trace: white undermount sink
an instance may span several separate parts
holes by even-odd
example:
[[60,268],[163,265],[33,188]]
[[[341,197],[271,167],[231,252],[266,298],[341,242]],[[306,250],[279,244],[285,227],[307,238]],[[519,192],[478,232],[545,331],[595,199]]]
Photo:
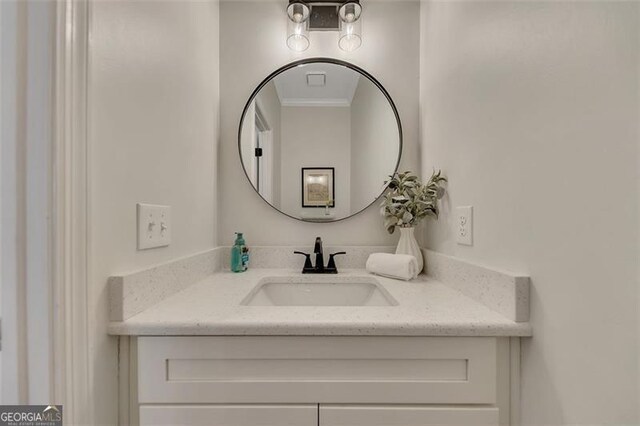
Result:
[[240,305],[251,306],[396,306],[397,302],[378,281],[371,277],[364,277],[356,279],[345,279],[338,277],[306,277],[301,278],[277,277],[263,278],[258,284],[242,301]]

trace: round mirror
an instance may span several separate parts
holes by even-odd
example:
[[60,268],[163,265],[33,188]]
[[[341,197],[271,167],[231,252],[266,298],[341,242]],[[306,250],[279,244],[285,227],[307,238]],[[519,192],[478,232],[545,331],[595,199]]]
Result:
[[239,152],[245,174],[258,194],[274,208],[295,219],[317,222],[330,222],[344,219],[362,211],[377,200],[384,190],[386,179],[397,170],[402,148],[402,132],[398,112],[389,95],[377,80],[360,68],[339,60],[317,58],[298,61],[284,66],[267,77],[252,94],[244,109],[239,130]]

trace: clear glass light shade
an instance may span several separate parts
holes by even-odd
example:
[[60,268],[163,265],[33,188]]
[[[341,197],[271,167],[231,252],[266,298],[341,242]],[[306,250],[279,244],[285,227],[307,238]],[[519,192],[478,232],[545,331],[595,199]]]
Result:
[[289,19],[288,20],[287,41],[287,45],[291,50],[299,52],[305,51],[309,46],[310,43],[309,38],[309,34],[306,22],[295,22]]
[[362,39],[361,24],[363,20],[359,19],[353,22],[342,22],[340,31],[338,44],[341,49],[348,52],[353,51],[357,49],[362,45]]
[[305,4],[300,2],[294,2],[290,3],[287,9],[287,13],[291,21],[298,23],[305,22],[309,17],[310,11],[309,7]]
[[360,3],[355,1],[351,1],[353,2],[348,2],[341,6],[339,10],[339,14],[340,18],[343,22],[351,23],[357,21],[360,17],[362,9]]

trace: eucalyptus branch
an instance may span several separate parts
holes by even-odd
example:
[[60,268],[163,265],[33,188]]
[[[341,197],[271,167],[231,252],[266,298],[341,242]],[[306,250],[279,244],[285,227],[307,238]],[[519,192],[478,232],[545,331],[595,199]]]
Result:
[[381,214],[385,217],[384,226],[391,235],[394,231],[396,226],[405,227],[415,226],[424,218],[428,216],[437,219],[439,214],[438,201],[444,196],[445,188],[441,185],[448,180],[442,174],[440,170],[433,173],[426,184],[422,184],[417,175],[410,171],[401,173],[395,172],[386,183],[388,189],[381,204]]

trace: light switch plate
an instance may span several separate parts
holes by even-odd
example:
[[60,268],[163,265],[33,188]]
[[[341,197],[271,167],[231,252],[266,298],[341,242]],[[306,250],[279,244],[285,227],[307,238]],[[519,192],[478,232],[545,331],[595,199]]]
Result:
[[458,244],[465,245],[473,245],[473,206],[461,206],[456,208],[456,240]]
[[171,241],[171,206],[137,203],[137,218],[138,240],[137,248],[140,250],[168,246]]

